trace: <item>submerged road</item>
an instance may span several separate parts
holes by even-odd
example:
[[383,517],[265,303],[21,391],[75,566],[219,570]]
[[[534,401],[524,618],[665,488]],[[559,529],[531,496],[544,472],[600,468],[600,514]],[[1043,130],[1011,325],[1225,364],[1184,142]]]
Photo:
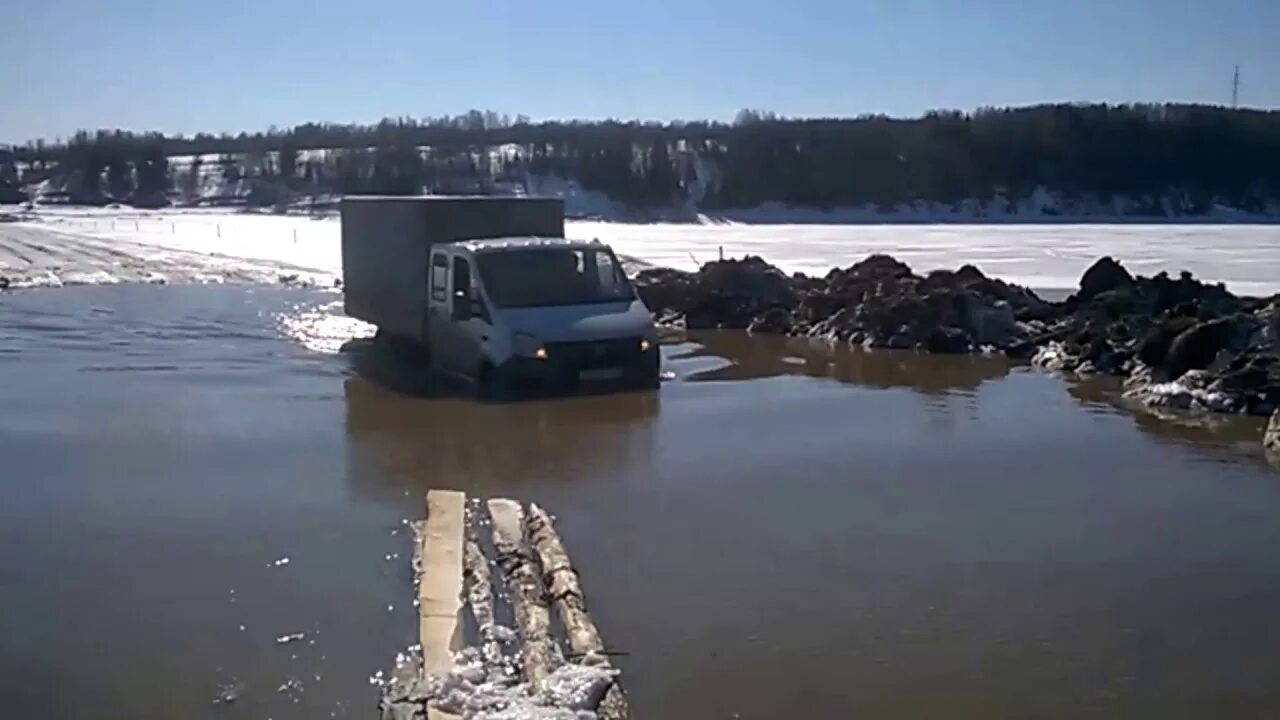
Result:
[[1105,383],[1075,383],[1011,367],[999,359],[835,350],[792,339],[715,332],[662,348],[670,379],[659,392],[488,405],[443,393],[400,391],[403,376],[364,344],[344,345],[358,330],[338,313],[336,292],[273,286],[152,286],[131,284],[0,295],[0,625],[0,702],[12,717],[280,720],[371,717],[379,691],[368,679],[417,638],[407,521],[420,519],[426,490],[453,487],[478,497],[515,497],[553,510],[638,717],[1117,717],[1266,717],[1280,707],[1280,565],[1280,483],[1260,455],[1258,422],[1237,420],[1212,428],[1183,427],[1110,406]]

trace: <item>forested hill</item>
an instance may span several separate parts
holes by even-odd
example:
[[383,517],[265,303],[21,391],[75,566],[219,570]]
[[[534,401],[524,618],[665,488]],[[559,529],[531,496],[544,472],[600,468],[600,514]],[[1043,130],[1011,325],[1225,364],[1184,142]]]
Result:
[[364,192],[385,193],[538,191],[536,180],[552,178],[638,211],[679,208],[709,211],[777,204],[809,208],[870,207],[883,213],[922,202],[934,207],[1002,209],[1048,191],[1068,206],[1078,201],[1136,216],[1198,215],[1222,208],[1280,216],[1280,112],[1185,105],[1046,105],[972,112],[934,112],[918,118],[786,119],[744,110],[733,123],[532,122],[481,112],[430,120],[386,120],[373,126],[314,124],[253,134],[177,137],[109,131],[79,133],[67,143],[27,145],[0,152],[0,187],[52,189],[79,201],[227,199],[228,193],[245,201],[271,205],[299,197]]

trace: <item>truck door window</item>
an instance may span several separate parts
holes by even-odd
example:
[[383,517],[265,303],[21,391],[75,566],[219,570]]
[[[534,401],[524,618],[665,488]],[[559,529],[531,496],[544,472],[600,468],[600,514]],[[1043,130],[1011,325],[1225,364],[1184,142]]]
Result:
[[615,264],[613,256],[607,252],[594,252],[590,254],[594,262],[598,280],[598,286],[603,292],[612,293],[618,292],[617,287],[625,282],[624,275],[619,267]]
[[471,303],[472,297],[471,288],[470,265],[466,259],[458,257],[453,260],[453,289],[452,308],[453,316],[457,319],[466,319],[472,316]]
[[438,254],[433,257],[431,272],[430,285],[432,298],[437,301],[445,301],[447,297],[448,265],[447,257],[443,254]]

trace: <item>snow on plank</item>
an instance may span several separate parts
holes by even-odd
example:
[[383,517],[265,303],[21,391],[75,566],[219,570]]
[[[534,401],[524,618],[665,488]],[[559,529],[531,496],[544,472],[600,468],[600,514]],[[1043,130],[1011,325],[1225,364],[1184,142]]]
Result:
[[[549,515],[537,506],[527,507],[514,500],[499,498],[473,505],[469,514],[463,493],[434,490],[428,494],[426,521],[416,524],[421,532],[416,555],[421,646],[399,655],[380,702],[383,719],[436,718],[485,717],[493,713],[532,720],[566,717],[567,711],[608,720],[623,720],[629,716],[626,700],[600,634],[587,612],[581,583]],[[516,620],[516,631],[496,624],[504,609]],[[468,607],[475,622],[464,627],[459,612]],[[490,523],[491,537],[481,537],[476,528]],[[555,638],[567,637],[566,648]]]

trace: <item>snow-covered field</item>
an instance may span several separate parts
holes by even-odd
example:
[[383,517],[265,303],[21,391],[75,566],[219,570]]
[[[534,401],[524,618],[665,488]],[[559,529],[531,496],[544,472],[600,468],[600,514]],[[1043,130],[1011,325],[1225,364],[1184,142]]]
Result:
[[[633,224],[570,220],[566,231],[571,237],[606,241],[621,253],[655,264],[689,269],[717,257],[721,249],[728,258],[755,253],[786,270],[820,274],[877,252],[893,254],[920,271],[972,263],[991,275],[1036,288],[1074,288],[1082,272],[1100,255],[1113,255],[1138,274],[1187,270],[1206,280],[1225,282],[1235,293],[1268,294],[1280,292],[1280,225],[1068,225],[939,225]],[[21,222],[0,223],[0,273],[18,286],[29,281],[51,285],[50,276],[69,282],[139,281],[158,273],[168,280],[259,279],[296,274],[313,275],[322,283],[340,274],[341,262],[338,219],[215,211],[143,211],[120,209],[40,208]]]

